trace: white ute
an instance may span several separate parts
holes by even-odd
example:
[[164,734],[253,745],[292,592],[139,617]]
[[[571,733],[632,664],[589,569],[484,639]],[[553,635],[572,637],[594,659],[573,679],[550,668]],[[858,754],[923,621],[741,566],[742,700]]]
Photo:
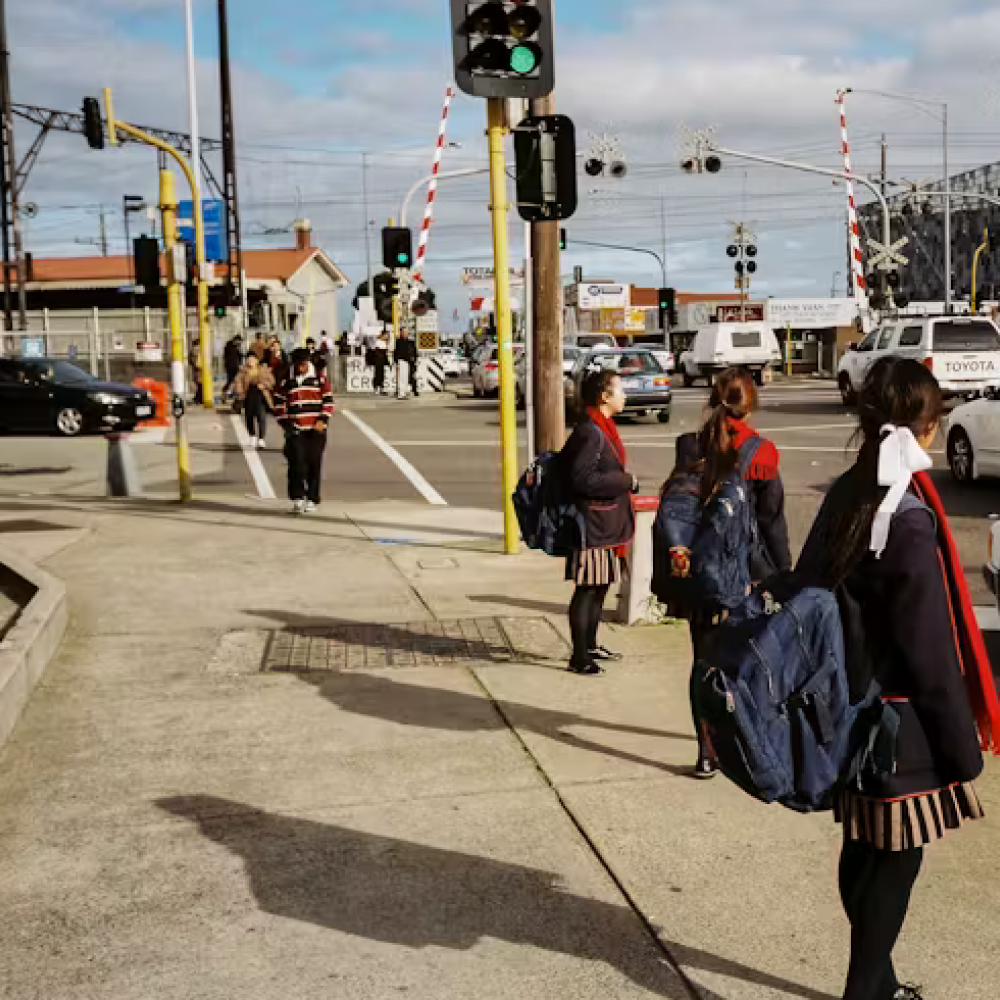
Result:
[[731,366],[745,367],[751,370],[758,384],[762,384],[764,369],[781,363],[781,349],[771,326],[762,322],[720,322],[698,328],[691,348],[680,355],[679,366],[685,386],[692,386],[696,378],[704,378],[711,384],[715,376]]

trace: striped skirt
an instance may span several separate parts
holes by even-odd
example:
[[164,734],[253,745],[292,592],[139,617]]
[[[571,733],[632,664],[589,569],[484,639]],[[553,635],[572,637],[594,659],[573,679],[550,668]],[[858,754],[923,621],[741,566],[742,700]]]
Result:
[[613,548],[597,549],[576,550],[567,558],[566,571],[566,579],[579,585],[588,586],[601,586],[619,583],[623,576],[623,560],[615,552]]
[[958,829],[965,821],[979,819],[985,814],[973,784],[967,783],[897,799],[882,799],[869,797],[852,790],[842,791],[834,806],[835,820],[844,825],[845,835],[848,839],[866,842],[879,850],[900,851],[917,848],[941,839],[950,831]]

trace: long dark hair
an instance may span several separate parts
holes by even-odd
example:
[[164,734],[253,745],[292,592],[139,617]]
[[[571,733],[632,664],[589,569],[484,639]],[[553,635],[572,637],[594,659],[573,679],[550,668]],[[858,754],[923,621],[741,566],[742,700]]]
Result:
[[746,419],[756,408],[759,400],[752,374],[747,369],[732,367],[717,376],[708,404],[708,415],[699,433],[699,454],[703,463],[703,475],[702,488],[703,496],[710,497],[722,481],[736,469],[738,462],[738,454],[733,435],[728,424],[729,419]]
[[870,370],[858,399],[859,424],[850,443],[860,445],[857,463],[844,479],[845,496],[834,507],[827,530],[830,582],[836,582],[846,576],[868,545],[875,514],[885,495],[887,489],[878,485],[878,460],[883,428],[888,424],[909,428],[916,438],[924,437],[940,420],[943,412],[943,401],[939,385],[929,370],[914,359],[886,357],[879,360]]

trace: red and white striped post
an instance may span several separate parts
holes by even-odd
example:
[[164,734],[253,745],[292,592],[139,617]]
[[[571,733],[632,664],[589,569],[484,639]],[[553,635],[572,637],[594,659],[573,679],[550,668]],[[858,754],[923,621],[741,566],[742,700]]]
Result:
[[848,176],[845,180],[848,198],[848,225],[849,223],[853,291],[859,310],[863,314],[867,307],[867,290],[859,232],[857,210],[853,182],[850,178],[851,170],[851,163],[848,138],[845,100],[847,91],[839,90],[836,101],[840,110],[841,136],[844,171]]
[[432,177],[428,190],[428,198],[418,248],[413,276],[415,282],[421,281],[431,225],[433,220],[433,212],[438,182],[438,175],[440,170],[445,144],[450,106],[454,93],[453,87],[449,87],[446,92],[432,170]]

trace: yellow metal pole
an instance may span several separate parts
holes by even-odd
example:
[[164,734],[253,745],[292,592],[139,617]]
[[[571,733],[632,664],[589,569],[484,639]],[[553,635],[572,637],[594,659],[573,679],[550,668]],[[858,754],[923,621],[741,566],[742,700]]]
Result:
[[160,204],[164,244],[168,265],[167,289],[168,293],[168,310],[171,344],[171,364],[172,386],[175,409],[175,423],[180,502],[188,502],[192,497],[192,482],[189,445],[185,419],[182,412],[184,397],[185,369],[184,362],[184,332],[181,296],[181,288],[173,266],[173,249],[177,242],[177,200],[175,191],[174,174],[164,169],[160,174]]
[[491,97],[488,102],[492,220],[495,264],[495,306],[497,326],[500,391],[500,412],[502,455],[502,471],[505,553],[513,556],[519,552],[519,530],[513,505],[513,497],[519,476],[515,382],[507,221],[508,210],[505,147],[505,100]]
[[978,265],[981,254],[985,252],[989,247],[989,235],[988,228],[984,228],[984,235],[983,242],[975,251],[972,265],[971,284],[971,301],[970,303],[972,315],[976,313],[977,284],[977,277]]
[[117,146],[117,131],[121,130],[139,141],[162,150],[172,156],[182,169],[190,187],[195,208],[195,221],[199,327],[201,346],[201,368],[204,406],[211,409],[214,402],[214,389],[212,375],[212,356],[211,329],[208,311],[208,286],[204,280],[206,259],[205,252],[205,238],[203,214],[200,210],[200,193],[194,173],[189,163],[177,149],[147,133],[115,118],[112,92],[110,88],[104,88],[105,110],[111,144]]

